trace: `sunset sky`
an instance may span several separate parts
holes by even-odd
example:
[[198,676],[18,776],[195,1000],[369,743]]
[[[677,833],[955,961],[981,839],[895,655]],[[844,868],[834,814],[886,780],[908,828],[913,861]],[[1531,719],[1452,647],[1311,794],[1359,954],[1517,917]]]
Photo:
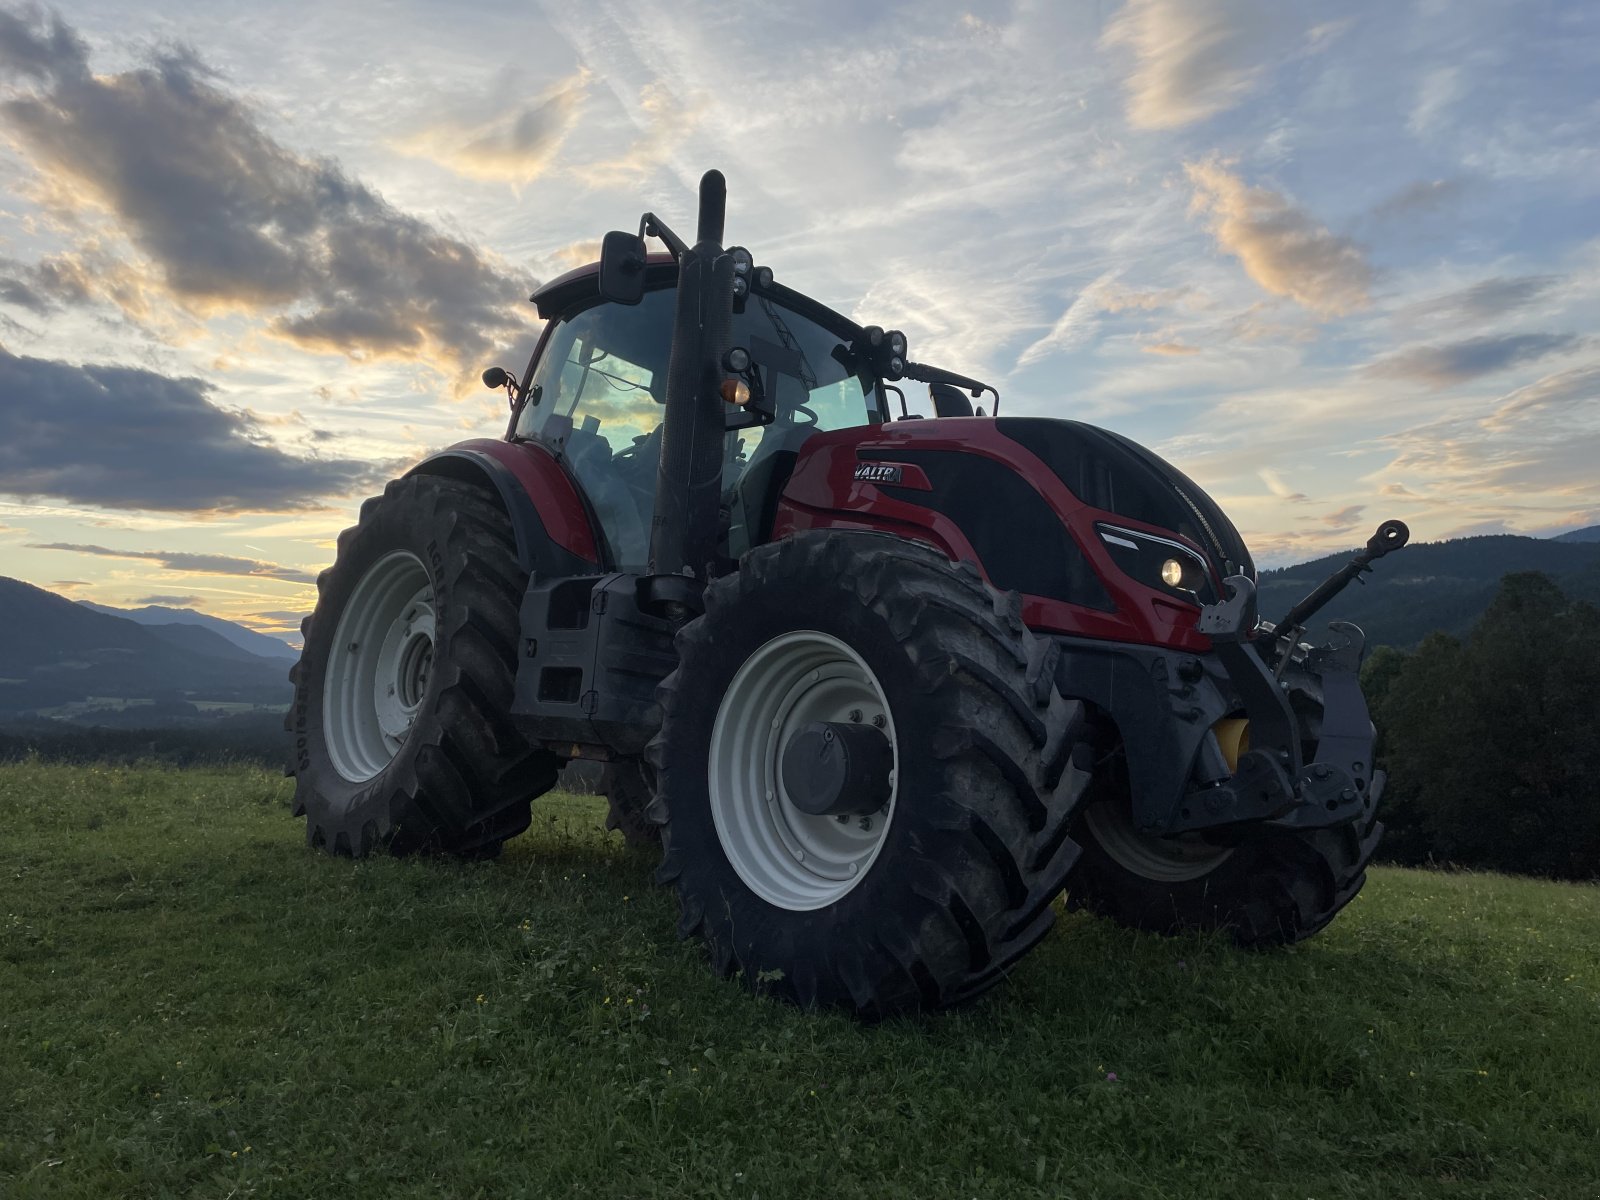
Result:
[[286,635],[315,601],[313,581],[362,498],[434,447],[504,429],[503,399],[475,382],[485,365],[524,366],[539,329],[527,297],[536,284],[592,257],[605,230],[634,227],[646,207],[691,230],[694,180],[711,166],[729,178],[729,234],[784,281],[863,321],[906,329],[914,357],[994,381],[1008,413],[1086,418],[1147,442],[1213,492],[1269,566],[1358,544],[1382,517],[1401,516],[1426,540],[1477,532],[1549,533],[1600,521],[1600,4],[1402,0],[1334,5],[1258,0],[878,4],[856,0],[636,3],[275,2],[79,0],[57,11],[0,1],[0,574],[106,604],[182,603]]

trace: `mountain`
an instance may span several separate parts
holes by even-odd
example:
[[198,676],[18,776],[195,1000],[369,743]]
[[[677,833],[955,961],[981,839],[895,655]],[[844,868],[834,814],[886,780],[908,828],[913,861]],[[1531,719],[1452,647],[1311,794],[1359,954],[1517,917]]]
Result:
[[[1365,586],[1353,582],[1314,619],[1311,632],[1320,636],[1328,619],[1352,620],[1367,633],[1369,645],[1386,644],[1409,649],[1434,629],[1461,636],[1470,629],[1495,595],[1502,577],[1509,572],[1540,571],[1552,577],[1571,597],[1593,599],[1600,595],[1600,542],[1500,535],[1457,539],[1435,543],[1415,543],[1374,563],[1372,572],[1362,577]],[[1257,586],[1261,616],[1276,621],[1322,580],[1349,561],[1353,550],[1289,567],[1261,572]]]
[[1600,542],[1600,524],[1567,532],[1556,536],[1553,540],[1560,542],[1570,542],[1589,543]]
[[161,640],[195,653],[238,662],[254,662],[271,661],[287,664],[296,660],[294,655],[268,658],[244,649],[220,633],[201,625],[175,622],[159,624],[145,624],[144,628]]
[[283,704],[291,698],[284,661],[246,654],[212,631],[195,627],[180,635],[93,610],[22,582],[0,576],[0,712],[51,709],[101,698],[112,704],[130,700],[155,703],[188,713],[193,700],[230,701],[254,704]]
[[147,627],[178,626],[201,627],[211,631],[235,646],[255,656],[293,660],[298,658],[299,651],[281,640],[227,620],[191,610],[153,605],[135,609],[122,609],[79,600],[84,607],[100,613],[123,618]]

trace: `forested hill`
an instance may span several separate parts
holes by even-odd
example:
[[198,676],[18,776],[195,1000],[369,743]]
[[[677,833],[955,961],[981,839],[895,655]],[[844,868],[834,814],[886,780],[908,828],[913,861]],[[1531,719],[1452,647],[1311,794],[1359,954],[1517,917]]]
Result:
[[[1408,649],[1435,629],[1461,636],[1479,619],[1493,598],[1503,576],[1512,572],[1539,571],[1551,577],[1571,598],[1600,598],[1600,541],[1549,539],[1502,535],[1413,544],[1376,562],[1372,573],[1363,577],[1366,585],[1352,584],[1321,613],[1314,634],[1328,618],[1353,621],[1367,633],[1369,645],[1386,644]],[[1265,619],[1276,620],[1327,576],[1350,560],[1353,550],[1289,567],[1261,573],[1259,581],[1260,610]]]
[[154,700],[179,696],[250,703],[285,703],[289,692],[283,662],[250,655],[208,630],[190,626],[179,639],[115,616],[95,612],[49,592],[14,579],[0,578],[0,712],[44,709],[93,697]]

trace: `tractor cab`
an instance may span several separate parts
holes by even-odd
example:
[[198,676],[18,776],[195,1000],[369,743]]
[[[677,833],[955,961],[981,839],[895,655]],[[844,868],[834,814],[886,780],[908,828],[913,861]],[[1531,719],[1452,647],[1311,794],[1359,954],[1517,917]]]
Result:
[[[639,572],[647,569],[661,455],[677,293],[677,265],[663,256],[648,263],[646,286],[637,304],[620,303],[599,295],[599,263],[568,274],[541,289],[532,298],[550,322],[528,368],[512,432],[513,439],[536,441],[555,454],[576,478],[595,513],[612,569]],[[881,423],[887,418],[884,387],[870,360],[855,349],[863,331],[850,320],[805,297],[773,284],[750,298],[734,316],[729,341],[748,355],[746,394],[759,397],[760,405],[722,434],[717,551],[731,561],[768,538],[779,496],[805,441],[814,433]]]

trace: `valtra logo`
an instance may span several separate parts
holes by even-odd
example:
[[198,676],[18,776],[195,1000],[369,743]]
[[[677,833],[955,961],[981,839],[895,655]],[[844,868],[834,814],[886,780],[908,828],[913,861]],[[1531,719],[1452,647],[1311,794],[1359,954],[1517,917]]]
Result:
[[853,475],[854,481],[863,482],[896,484],[902,481],[902,466],[897,464],[863,462],[855,466]]

